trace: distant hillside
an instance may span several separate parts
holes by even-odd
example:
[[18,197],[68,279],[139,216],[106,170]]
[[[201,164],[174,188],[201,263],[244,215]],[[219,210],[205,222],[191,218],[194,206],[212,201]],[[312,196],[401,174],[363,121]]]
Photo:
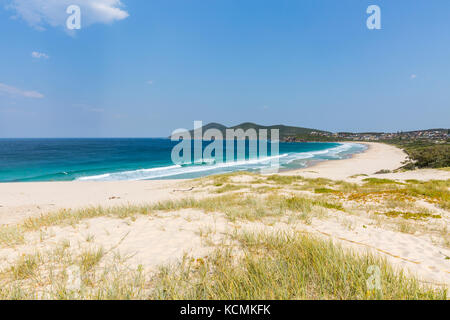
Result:
[[[231,127],[227,127],[221,124],[217,123],[210,123],[202,127],[203,134],[207,129],[217,129],[222,132],[223,136],[226,137],[226,129],[242,129],[245,131],[249,129],[255,129],[258,133],[258,130],[263,129],[267,129],[269,137],[270,139],[270,129],[279,129],[279,136],[280,140],[285,140],[291,137],[309,135],[314,132],[319,133],[324,133],[331,134],[330,132],[314,129],[281,125],[265,126],[260,125],[253,123],[247,122]],[[190,130],[191,137],[195,136],[194,135],[194,130]]]

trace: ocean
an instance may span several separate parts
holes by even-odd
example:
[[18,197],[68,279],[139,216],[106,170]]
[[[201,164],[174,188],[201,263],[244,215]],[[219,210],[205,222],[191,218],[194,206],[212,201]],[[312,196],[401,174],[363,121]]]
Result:
[[[0,139],[0,182],[57,181],[109,181],[132,180],[171,179],[184,179],[243,170],[257,172],[270,167],[273,157],[270,153],[270,146],[267,157],[259,158],[246,152],[245,159],[235,160],[231,162],[217,163],[212,159],[206,159],[201,164],[188,162],[181,164],[174,164],[171,159],[172,148],[179,142],[173,142],[168,139],[156,138],[118,138],[116,139]],[[280,143],[278,158],[281,170],[307,167],[312,161],[322,161],[347,158],[366,149],[364,145],[353,143],[314,143]],[[204,142],[203,149],[211,142]]]

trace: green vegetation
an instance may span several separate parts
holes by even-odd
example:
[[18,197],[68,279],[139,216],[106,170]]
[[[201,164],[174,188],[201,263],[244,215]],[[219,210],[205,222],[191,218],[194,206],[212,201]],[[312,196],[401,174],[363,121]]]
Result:
[[426,140],[390,140],[384,142],[392,144],[404,150],[412,161],[404,166],[405,169],[424,168],[439,168],[450,167],[450,142],[440,143],[437,144],[432,141]]
[[[231,127],[227,127],[221,124],[215,123],[210,123],[202,127],[203,133],[210,129],[215,129],[219,130],[222,134],[225,139],[226,135],[226,129],[231,129],[235,130],[240,129],[246,131],[249,129],[255,129],[257,133],[262,129],[267,130],[268,138],[270,138],[272,128],[273,129],[279,129],[279,139],[283,140],[289,137],[302,136],[309,136],[312,132],[323,133],[328,133],[330,132],[314,129],[281,125],[266,126],[260,125],[253,123],[247,122]],[[192,137],[194,134],[194,130],[189,131]]]
[[324,188],[316,188],[314,191],[315,193],[320,194],[332,193],[336,193],[339,192],[333,189],[322,187]]
[[355,174],[357,175],[353,175],[348,178],[356,178],[365,176],[369,176],[366,174]]
[[380,213],[376,213],[378,214],[387,215],[385,216],[392,217],[399,217],[399,216],[405,219],[422,220],[420,219],[431,218],[438,219],[443,218],[439,215],[434,215],[430,213],[415,213],[409,212],[391,211],[387,211],[389,212]]
[[394,180],[388,179],[369,178],[368,178],[363,179],[364,182],[369,185],[386,184],[403,184]]
[[250,186],[241,185],[231,184],[227,184],[215,190],[215,193],[224,193],[232,191],[236,191],[241,189],[249,187]]

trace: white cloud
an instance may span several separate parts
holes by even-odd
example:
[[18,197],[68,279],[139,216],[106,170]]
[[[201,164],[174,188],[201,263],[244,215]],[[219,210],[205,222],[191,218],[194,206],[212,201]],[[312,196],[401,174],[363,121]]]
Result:
[[65,27],[67,19],[69,16],[66,12],[67,7],[71,5],[78,5],[81,9],[81,24],[82,28],[92,24],[101,23],[107,24],[127,18],[130,15],[123,9],[123,3],[119,0],[10,0],[10,4],[8,7],[16,12],[17,16],[21,18],[35,28],[43,30],[46,26],[59,27]]
[[149,80],[151,81],[147,81],[148,86],[149,85],[153,85],[153,80]]
[[44,98],[44,95],[36,91],[28,91],[22,90],[18,88],[1,83],[0,84],[0,94],[7,94],[11,96],[20,96],[28,98],[35,98],[39,99]]
[[49,59],[49,56],[47,54],[35,51],[31,53],[31,56],[34,58],[39,59],[43,58],[44,59]]
[[413,80],[417,78],[417,75],[415,74],[411,74],[410,78]]

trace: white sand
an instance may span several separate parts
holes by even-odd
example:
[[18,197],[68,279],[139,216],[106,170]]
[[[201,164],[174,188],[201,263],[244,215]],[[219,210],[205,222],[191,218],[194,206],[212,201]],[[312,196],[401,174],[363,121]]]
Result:
[[[226,233],[235,228],[255,228],[269,230],[299,230],[331,239],[361,251],[368,250],[386,257],[393,265],[410,271],[426,281],[450,285],[450,254],[449,250],[442,247],[427,235],[406,234],[386,229],[381,226],[371,225],[362,217],[349,215],[333,214],[328,219],[315,219],[310,227],[301,223],[296,227],[280,222],[270,226],[259,223],[230,223],[221,213],[207,214],[192,210],[185,210],[177,212],[171,212],[155,217],[138,217],[135,221],[104,217],[83,221],[78,227],[52,227],[45,231],[44,240],[41,233],[30,234],[27,244],[14,248],[0,248],[0,266],[10,263],[20,254],[38,249],[52,248],[59,240],[68,239],[72,242],[83,243],[88,235],[92,235],[94,244],[103,246],[107,249],[115,247],[122,253],[131,255],[133,264],[142,264],[150,269],[166,263],[177,261],[186,253],[201,257],[211,251],[211,243],[205,243],[200,230],[210,230],[215,243],[219,243]],[[150,203],[170,199],[177,199],[189,196],[201,197],[202,193],[183,192],[173,190],[189,188],[193,183],[179,180],[175,181],[90,182],[61,182],[0,184],[0,225],[18,223],[27,217],[54,211],[61,208],[79,208],[91,206],[109,206]],[[399,167],[406,156],[401,150],[384,144],[370,143],[368,150],[349,159],[323,162],[309,168],[287,172],[282,174],[300,174],[307,177],[322,177],[355,181],[366,177],[348,178],[353,175],[364,174],[380,178],[403,179],[450,179],[450,172],[435,170],[419,170],[411,172],[374,175],[377,171],[384,169],[393,170]],[[342,219],[348,219],[351,228],[342,223]],[[447,222],[449,217],[445,216],[442,221]]]
[[[382,170],[388,170],[392,171],[401,167],[407,158],[407,154],[402,150],[393,146],[381,143],[367,142],[358,142],[358,143],[367,145],[368,149],[365,152],[353,155],[351,158],[342,160],[334,160],[319,162],[312,166],[306,168],[284,172],[283,175],[301,175],[305,177],[314,178],[321,177],[336,180],[340,180],[357,181],[368,177],[385,178],[403,180],[411,179],[424,180],[443,180],[450,179],[450,172],[436,169],[423,169],[404,172],[381,174],[374,174]],[[365,175],[359,177],[351,178],[356,175]]]
[[79,208],[97,206],[104,206],[108,207],[121,205],[150,203],[183,197],[186,193],[174,191],[183,189],[187,182],[183,180],[163,180],[161,181],[129,181],[107,182],[41,182],[19,183],[8,183],[0,184],[0,224],[9,224],[17,222],[27,217],[55,211],[59,209],[70,208],[74,209]]

